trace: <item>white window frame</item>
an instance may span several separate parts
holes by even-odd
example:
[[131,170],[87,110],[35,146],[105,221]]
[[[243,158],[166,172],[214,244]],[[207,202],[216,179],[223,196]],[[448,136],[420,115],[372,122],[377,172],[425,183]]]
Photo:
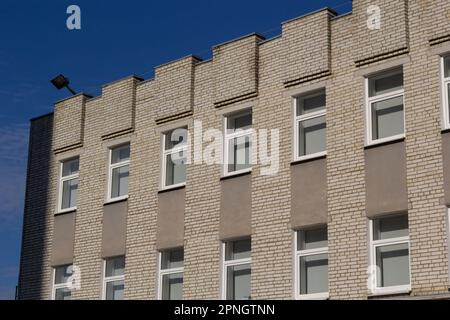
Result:
[[327,154],[327,150],[323,151],[301,156],[299,154],[299,126],[300,122],[302,122],[324,116],[326,121],[327,106],[322,110],[317,111],[309,113],[302,115],[297,115],[298,101],[301,98],[313,97],[323,92],[326,98],[326,88],[320,88],[318,89],[300,94],[293,97],[294,101],[293,105],[294,111],[294,157],[293,161],[298,161],[311,159],[324,156]]
[[[167,157],[168,155],[175,154],[181,152],[185,152],[186,156],[188,151],[188,140],[180,146],[176,145],[176,146],[170,149],[166,150],[166,143],[167,135],[174,130],[185,129],[181,127],[163,133],[161,138],[162,144],[161,146],[162,150],[162,166],[161,173],[162,171],[161,180],[161,190],[167,190],[187,185],[186,184],[186,181],[179,183],[170,185],[166,185],[166,181]],[[189,137],[186,135],[186,139]]]
[[246,264],[250,264],[250,270],[251,268],[251,257],[249,258],[238,259],[232,260],[226,260],[226,245],[228,242],[232,242],[242,240],[246,240],[244,239],[236,239],[238,240],[234,240],[222,242],[222,275],[221,292],[221,296],[222,300],[227,300],[227,268],[231,266],[237,266]]
[[63,265],[61,266],[53,267],[53,274],[52,279],[53,277],[52,288],[52,295],[51,299],[54,300],[56,299],[56,291],[59,289],[69,289],[71,292],[72,294],[72,283],[70,282],[69,281],[64,283],[58,284],[55,283],[56,279],[56,269],[69,266],[71,265]]
[[[158,273],[158,285],[157,300],[162,300],[162,294],[163,286],[162,284],[163,280],[163,276],[168,275],[179,273],[183,273],[183,278],[184,276],[184,265],[183,267],[164,269],[162,269],[162,256],[163,252],[160,251],[158,257],[159,261],[158,266],[159,264]],[[184,264],[184,258],[183,260],[183,266]]]
[[[252,152],[253,148],[252,144],[253,124],[253,116],[252,112],[253,112],[252,108],[249,108],[228,114],[223,116],[224,139],[223,158],[223,176],[231,176],[252,171],[252,159],[253,155]],[[238,170],[229,172],[228,169],[228,159],[229,151],[228,149],[229,141],[236,138],[243,137],[248,135],[250,143],[250,167],[248,168]],[[249,113],[252,115],[252,128],[244,130],[240,129],[232,133],[228,133],[228,119],[240,114],[245,115],[247,111]]]
[[[123,144],[115,145],[108,148],[108,177],[107,198],[107,203],[110,202],[120,201],[121,200],[128,199],[129,195],[125,195],[117,197],[111,197],[112,187],[112,173],[114,169],[122,167],[128,165],[129,167],[131,160],[131,147],[130,143],[125,143]],[[121,147],[127,145],[130,147],[130,158],[127,160],[113,164],[111,163],[112,161],[112,151],[117,148]]]
[[106,268],[107,260],[113,260],[113,259],[121,257],[122,256],[116,256],[118,257],[114,257],[103,259],[103,272],[102,291],[102,300],[106,300],[106,293],[107,283],[117,281],[124,281],[125,279],[125,268],[124,270],[124,274],[122,275],[116,276],[106,277]]
[[[79,162],[79,157],[73,157],[75,158],[70,158],[62,160],[59,163],[60,168],[59,169],[59,177],[58,198],[58,208],[57,212],[59,213],[63,213],[73,211],[77,209],[77,204],[73,207],[62,209],[62,205],[63,189],[64,182],[76,179],[79,179],[79,169],[77,173],[63,177],[63,169],[64,163],[73,160],[78,159]],[[77,202],[78,200],[78,189],[77,191]]]
[[[406,293],[411,291],[411,263],[410,242],[409,234],[408,236],[392,238],[380,240],[373,240],[373,223],[374,219],[369,219],[369,265],[372,271],[376,269],[376,249],[379,247],[402,244],[408,244],[409,270],[409,274],[410,284],[406,285],[402,285],[385,287],[378,287],[378,283],[377,272],[375,271],[373,275],[373,281],[368,281],[368,288],[372,295],[381,295],[402,293]],[[379,217],[382,219],[383,217]]]
[[300,266],[299,259],[302,257],[326,254],[328,255],[328,246],[326,247],[317,248],[304,250],[299,250],[298,245],[298,234],[304,230],[294,230],[294,242],[295,250],[294,257],[295,255],[294,268],[294,284],[295,286],[294,291],[295,299],[300,300],[325,300],[329,298],[329,292],[325,292],[310,294],[300,294]]
[[[403,74],[403,70],[400,66],[392,69],[381,72],[377,72],[377,74],[373,75],[366,76],[364,80],[365,90],[365,102],[366,124],[366,144],[367,146],[379,144],[386,142],[398,140],[404,138],[406,130],[405,114],[404,85],[403,81],[403,88],[395,91],[370,97],[370,80],[375,79],[381,77],[385,77],[389,75],[398,73],[400,69]],[[372,126],[372,105],[377,102],[383,101],[389,99],[396,98],[398,97],[402,97],[403,105],[403,133],[388,137],[377,139],[373,139],[372,134],[373,133]]]
[[450,76],[446,78],[445,75],[445,60],[446,58],[450,58],[450,54],[445,54],[440,57],[441,79],[441,83],[442,89],[441,87],[442,95],[443,117],[443,129],[450,129],[450,116],[449,111],[450,103],[448,95],[447,89],[450,84]]

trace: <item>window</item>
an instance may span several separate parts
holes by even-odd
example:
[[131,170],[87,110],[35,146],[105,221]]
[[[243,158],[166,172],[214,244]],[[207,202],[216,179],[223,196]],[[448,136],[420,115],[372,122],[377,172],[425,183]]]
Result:
[[103,300],[123,300],[124,286],[124,277],[125,261],[125,257],[121,256],[122,257],[109,258],[104,261],[104,270],[103,293]]
[[79,173],[79,158],[68,160],[61,163],[59,187],[59,200],[58,211],[63,212],[72,210],[76,209],[77,194]]
[[296,160],[315,157],[327,154],[326,153],[326,98],[325,89],[320,90],[300,96],[295,99],[295,132],[294,141],[295,158]]
[[295,295],[297,299],[324,299],[328,298],[328,250],[327,227],[297,231],[296,236],[295,273]]
[[450,128],[450,56],[445,56],[447,57],[442,57],[442,78],[443,80],[442,85],[444,113],[444,128]]
[[378,143],[393,140],[404,137],[404,112],[403,97],[404,93],[403,86],[403,72],[401,68],[375,76],[366,79],[366,87],[367,109],[366,113],[367,119],[367,144]]
[[126,144],[121,146],[110,149],[109,152],[110,156],[109,157],[110,161],[109,170],[109,180],[108,201],[112,201],[117,200],[128,198],[129,163],[130,165],[130,145]]
[[166,300],[181,300],[183,292],[183,272],[184,256],[183,249],[177,249],[173,250],[169,250],[160,252],[160,259],[159,282],[159,292],[158,290],[159,299]]
[[179,128],[163,134],[163,142],[162,179],[162,189],[184,185],[186,180],[186,171],[187,149],[187,128]]
[[251,145],[252,123],[252,115],[251,110],[246,110],[246,111],[233,114],[224,118],[225,122],[225,127],[224,166],[224,175],[235,174],[243,172],[247,172],[251,170]]
[[72,283],[69,281],[72,275],[73,269],[72,265],[67,265],[65,266],[60,266],[53,269],[53,279],[54,279],[53,283],[52,300],[71,300],[71,291]]
[[392,216],[371,220],[370,221],[371,242],[370,247],[371,275],[370,288],[374,294],[381,293],[388,293],[410,291],[409,248],[408,215],[403,215]]
[[244,239],[246,240],[231,241],[223,244],[223,274],[222,295],[224,299],[231,300],[251,300],[250,291],[251,263],[250,253],[251,254],[251,239]]

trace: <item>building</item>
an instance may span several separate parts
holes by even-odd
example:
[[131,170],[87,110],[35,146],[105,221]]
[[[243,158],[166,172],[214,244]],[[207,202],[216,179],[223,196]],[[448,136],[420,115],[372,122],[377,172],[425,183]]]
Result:
[[[354,0],[352,12],[338,17],[332,9],[325,9],[282,23],[282,35],[269,39],[255,33],[213,47],[213,58],[205,62],[193,55],[156,67],[154,79],[146,80],[133,76],[104,85],[100,96],[77,95],[56,103],[52,114],[32,119],[19,288],[19,299],[71,298],[76,299],[165,299],[172,298],[195,299],[302,299],[449,298],[448,231],[450,198],[450,2],[446,0]],[[224,151],[224,163],[210,163],[218,155],[210,150]],[[65,280],[73,274],[76,286],[69,287]],[[266,131],[269,146],[263,144]]]

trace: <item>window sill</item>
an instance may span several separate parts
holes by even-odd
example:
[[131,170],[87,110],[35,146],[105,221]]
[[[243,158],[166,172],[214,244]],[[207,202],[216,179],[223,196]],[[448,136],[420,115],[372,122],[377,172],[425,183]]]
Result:
[[377,141],[372,142],[364,147],[364,149],[369,149],[383,146],[396,143],[401,142],[405,140],[405,136],[403,134],[402,136],[392,137],[394,138],[385,139]]
[[441,130],[441,134],[443,134],[450,133],[450,128],[445,128]]
[[398,287],[389,288],[381,289],[377,289],[369,293],[368,297],[371,298],[381,297],[386,296],[390,296],[401,295],[410,294],[411,290],[410,286],[402,286]]
[[323,159],[325,159],[327,155],[326,152],[320,152],[322,153],[318,153],[306,156],[301,157],[291,162],[291,166],[307,162]]
[[221,177],[220,180],[225,180],[234,178],[239,177],[246,175],[251,174],[252,170],[250,169],[248,170],[243,170],[236,172],[231,173]]
[[329,298],[329,293],[320,293],[316,294],[310,294],[300,295],[296,297],[296,300],[328,300]]
[[54,215],[55,216],[63,215],[72,213],[77,211],[77,208],[75,207],[73,208],[67,209],[56,212]]
[[127,196],[111,199],[104,203],[104,206],[117,203],[127,201],[128,199],[128,194]]
[[166,187],[158,191],[158,194],[174,191],[178,190],[183,189],[186,187],[186,184],[177,184],[179,185],[175,185],[167,187]]

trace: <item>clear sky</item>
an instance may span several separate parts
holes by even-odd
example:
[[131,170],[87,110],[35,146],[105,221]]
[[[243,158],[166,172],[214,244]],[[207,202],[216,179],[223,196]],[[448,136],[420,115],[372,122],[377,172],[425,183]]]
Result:
[[[50,112],[55,101],[68,96],[68,91],[57,91],[48,81],[61,72],[69,77],[75,90],[98,95],[102,84],[133,74],[147,78],[153,77],[153,67],[189,54],[194,54],[206,58],[211,57],[211,46],[253,32],[259,32],[269,38],[281,32],[281,22],[327,6],[333,8],[341,14],[351,10],[351,0],[317,0],[313,1],[299,0],[198,0],[194,1],[178,0],[161,0],[157,1],[139,0],[116,1],[106,0],[30,0],[26,1],[2,0],[0,6],[0,299],[13,298],[18,275],[27,151],[29,119]],[[74,3],[81,8],[81,30],[69,31],[66,27],[66,8]]]

